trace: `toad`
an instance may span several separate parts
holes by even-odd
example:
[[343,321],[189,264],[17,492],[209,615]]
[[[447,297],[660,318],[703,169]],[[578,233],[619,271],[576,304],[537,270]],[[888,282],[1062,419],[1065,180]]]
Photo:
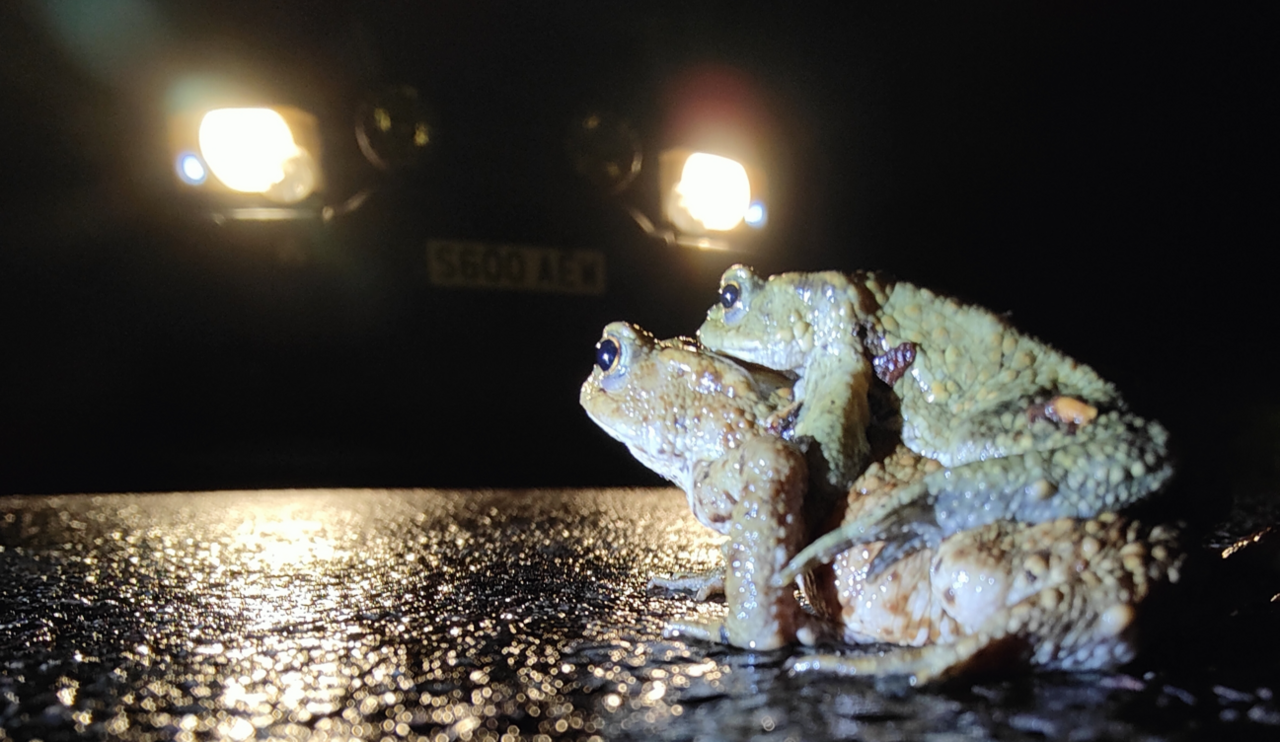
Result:
[[710,310],[697,335],[709,349],[778,370],[796,373],[794,435],[817,442],[827,483],[843,487],[862,473],[868,463],[869,392],[877,378],[891,388],[901,415],[901,440],[912,452],[942,464],[811,546],[786,574],[859,543],[887,540],[886,562],[924,546],[935,546],[947,535],[1006,518],[1036,524],[1064,517],[1084,518],[1121,509],[1160,490],[1173,474],[1166,431],[1160,424],[1129,412],[1117,389],[1088,366],[1023,333],[992,312],[874,272],[783,273],[765,280],[738,264],[722,275],[719,300]]
[[[724,545],[723,591],[728,609],[723,619],[674,623],[668,633],[755,649],[833,641],[852,643],[886,642],[903,646],[881,655],[810,654],[794,661],[794,670],[880,675],[902,674],[919,683],[943,677],[994,653],[1054,669],[1101,669],[1123,664],[1135,654],[1135,610],[1156,587],[1178,581],[1182,558],[1173,528],[1149,527],[1106,512],[1093,519],[1060,518],[1036,524],[999,520],[951,535],[938,543],[870,569],[887,544],[877,541],[843,551],[805,573],[802,585],[813,611],[806,611],[782,571],[800,547],[830,523],[814,524],[815,510],[805,506],[808,467],[803,453],[778,425],[779,413],[794,405],[790,379],[705,350],[689,339],[659,340],[632,324],[611,323],[597,345],[596,364],[581,390],[580,402],[591,418],[653,470],[684,489],[697,520],[728,537]],[[872,461],[832,517],[848,523],[945,467],[908,449],[893,432],[872,428],[868,448]],[[710,593],[716,578],[705,576],[656,583],[675,584]]]

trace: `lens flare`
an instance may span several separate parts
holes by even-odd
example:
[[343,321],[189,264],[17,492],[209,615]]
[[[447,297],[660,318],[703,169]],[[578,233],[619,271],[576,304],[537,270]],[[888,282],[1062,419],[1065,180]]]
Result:
[[207,180],[207,169],[199,157],[193,153],[185,152],[179,156],[176,167],[179,177],[186,183],[190,185],[201,185]]

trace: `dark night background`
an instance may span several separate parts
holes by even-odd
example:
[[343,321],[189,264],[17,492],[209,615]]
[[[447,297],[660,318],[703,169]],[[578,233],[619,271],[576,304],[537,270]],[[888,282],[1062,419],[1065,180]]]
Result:
[[[1255,11],[1081,2],[974,3],[882,8],[852,3],[838,15],[761,3],[171,2],[6,2],[0,22],[0,492],[16,493],[304,486],[571,486],[656,482],[586,419],[575,401],[601,327],[612,319],[632,319],[662,336],[694,332],[727,264],[746,261],[761,270],[878,268],[991,307],[1119,383],[1134,408],[1166,421],[1178,437],[1190,483],[1227,489],[1275,476],[1280,445],[1274,294],[1276,23]],[[732,69],[754,95],[775,204],[768,230],[744,253],[703,253],[646,238],[620,204],[644,201],[644,175],[621,200],[603,195],[572,171],[563,142],[571,116],[596,106],[628,117],[642,133],[647,157],[671,140],[670,114],[697,69]],[[179,78],[195,73],[233,76],[316,113],[324,123],[333,200],[372,186],[369,202],[333,223],[217,226],[200,217],[172,178],[164,142],[164,99]],[[609,288],[603,297],[436,289],[427,284],[423,246],[434,237],[604,250]],[[393,82],[417,86],[439,134],[421,167],[391,178],[362,167],[350,128],[360,97]]]

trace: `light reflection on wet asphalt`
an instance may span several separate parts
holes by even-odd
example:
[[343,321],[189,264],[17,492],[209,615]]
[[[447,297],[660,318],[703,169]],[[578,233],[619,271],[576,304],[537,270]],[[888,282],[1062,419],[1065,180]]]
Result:
[[17,738],[222,739],[302,738],[431,739],[602,738],[717,739],[910,738],[939,733],[1002,738],[1171,736],[1213,724],[1280,724],[1270,685],[1214,686],[1212,694],[1187,691],[1163,677],[1093,676],[1009,680],[930,693],[852,679],[793,678],[784,671],[785,653],[752,653],[663,639],[660,628],[669,620],[723,607],[649,592],[647,577],[709,567],[718,559],[718,537],[697,525],[677,490],[478,492],[324,490],[310,491],[9,498],[0,502],[0,727]]

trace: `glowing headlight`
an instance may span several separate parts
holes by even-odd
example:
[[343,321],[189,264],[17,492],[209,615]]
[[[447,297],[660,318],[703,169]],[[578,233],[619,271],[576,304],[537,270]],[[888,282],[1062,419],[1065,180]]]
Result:
[[757,197],[761,189],[758,175],[749,175],[747,168],[736,160],[713,154],[683,150],[669,150],[660,156],[664,194],[664,209],[667,219],[682,232],[692,234],[733,230],[746,221],[752,228],[764,224],[764,203]]
[[230,189],[247,193],[262,193],[280,202],[292,203],[303,199],[316,188],[316,166],[309,153],[295,142],[292,131],[281,114],[269,108],[228,108],[209,111],[200,122],[198,137],[200,152],[211,173]]
[[678,199],[676,206],[688,213],[691,218],[701,223],[707,230],[726,231],[737,226],[743,219],[750,202],[750,183],[745,169],[740,163],[725,157],[703,153],[694,153],[685,161],[680,180],[674,188]]
[[[185,103],[169,113],[169,149],[178,182],[208,194],[216,208],[257,206],[255,198],[238,198],[232,194],[251,194],[290,208],[323,188],[323,172],[319,161],[321,145],[319,125],[315,116],[294,106],[250,107],[205,107]],[[199,88],[191,98],[198,99]]]

